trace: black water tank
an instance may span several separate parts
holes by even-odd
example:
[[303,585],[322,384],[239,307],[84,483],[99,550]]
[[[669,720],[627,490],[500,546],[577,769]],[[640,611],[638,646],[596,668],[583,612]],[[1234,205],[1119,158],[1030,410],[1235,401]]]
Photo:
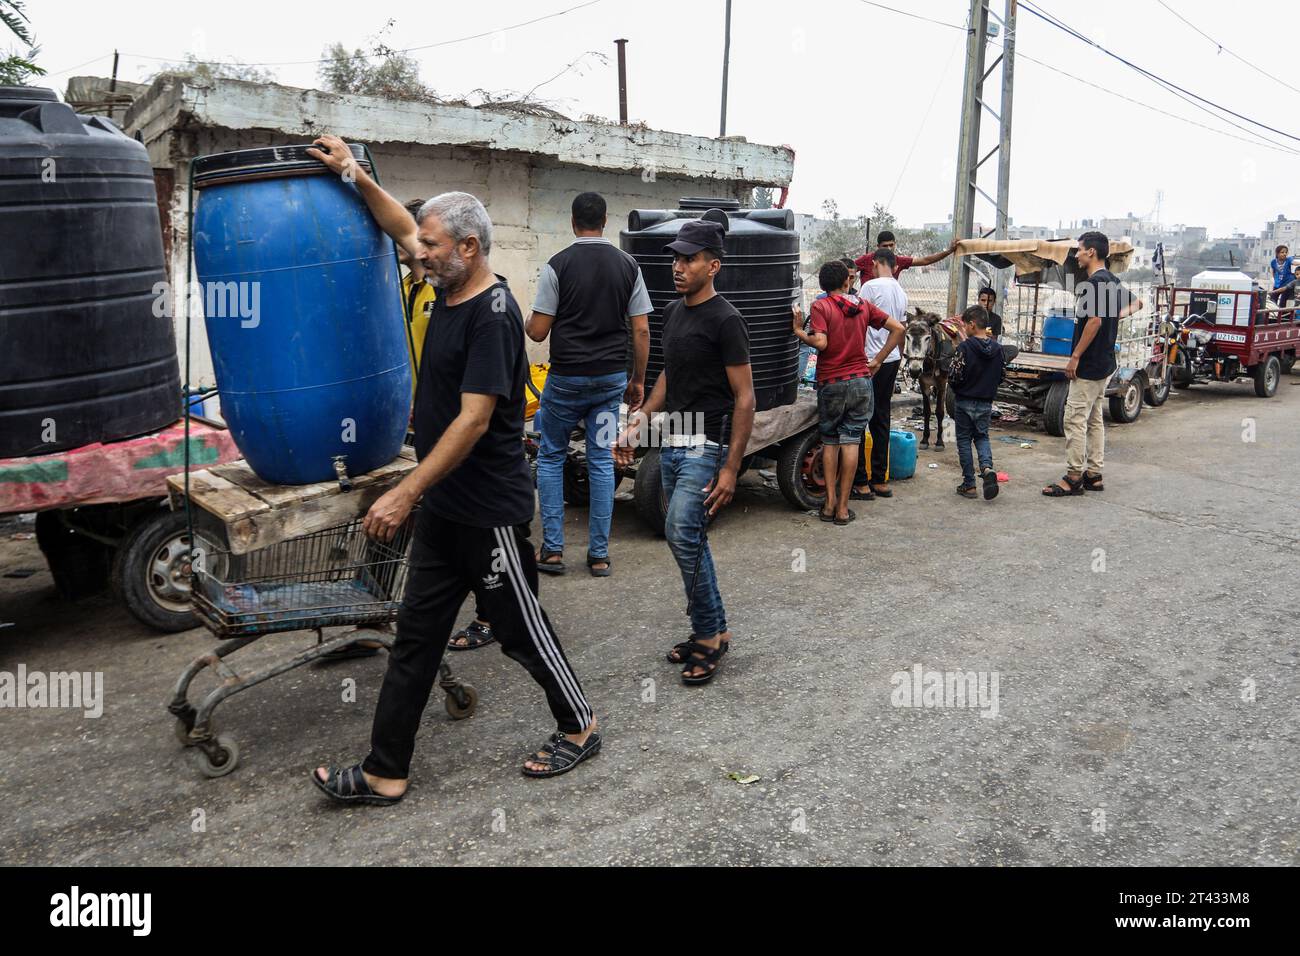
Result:
[[722,268],[715,280],[715,289],[741,312],[748,326],[757,410],[762,410],[793,402],[797,395],[799,341],[792,333],[791,308],[801,289],[799,239],[791,209],[741,209],[738,200],[713,198],[683,198],[678,210],[633,210],[628,217],[628,228],[620,232],[621,247],[639,262],[653,308],[650,318],[651,345],[646,382],[647,396],[663,366],[662,337],[663,308],[678,297],[672,279],[672,257],[662,246],[674,240],[683,223],[711,208],[723,210],[729,218]]
[[155,284],[166,280],[153,171],[145,148],[102,117],[79,116],[49,89],[0,86],[0,458],[42,454],[141,434],[174,423],[182,411],[173,321],[156,304]]

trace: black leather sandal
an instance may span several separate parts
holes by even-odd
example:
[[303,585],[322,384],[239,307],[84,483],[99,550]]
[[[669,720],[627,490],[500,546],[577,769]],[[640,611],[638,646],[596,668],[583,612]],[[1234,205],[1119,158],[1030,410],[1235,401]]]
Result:
[[[681,676],[682,683],[689,686],[701,685],[710,682],[716,675],[725,652],[724,645],[714,648],[692,641],[690,645]],[[705,668],[705,673],[689,677],[687,673],[698,668]]]
[[[611,576],[612,564],[610,557],[606,556],[602,557],[595,557],[589,554],[586,556],[586,563],[590,574],[594,577],[607,577]],[[602,569],[598,568],[594,565],[603,563],[606,566]]]
[[1082,486],[1086,491],[1097,492],[1104,492],[1103,476],[1100,474],[1092,474],[1086,471],[1081,475]]
[[567,570],[562,561],[550,561],[549,559],[553,557],[562,558],[562,552],[557,552],[542,550],[537,561],[537,568],[539,572],[554,575],[561,575],[565,574]]
[[[456,651],[472,650],[494,642],[495,638],[490,625],[484,625],[475,620],[454,635],[449,641],[447,646],[449,650]],[[455,643],[463,637],[466,643]]]
[[[666,660],[671,664],[680,665],[685,663],[691,651],[691,646],[696,643],[694,634],[687,640],[676,644],[666,656]],[[724,656],[729,648],[730,640],[725,640],[720,643],[720,647]]]
[[327,779],[323,782],[313,768],[311,775],[312,783],[333,800],[344,803],[359,803],[379,805],[390,805],[400,802],[405,794],[394,797],[381,795],[374,792],[365,780],[361,765],[357,764],[349,768],[343,769],[327,767]]
[[1069,486],[1068,491],[1057,482],[1042,489],[1042,495],[1054,498],[1083,495],[1084,491],[1083,479],[1071,479],[1067,473],[1061,480]]
[[536,770],[523,765],[522,772],[525,776],[540,778],[556,776],[566,772],[582,761],[597,754],[601,746],[601,735],[593,730],[584,745],[579,745],[569,740],[562,734],[553,734],[538,752],[529,756],[526,761],[547,764],[547,770]]

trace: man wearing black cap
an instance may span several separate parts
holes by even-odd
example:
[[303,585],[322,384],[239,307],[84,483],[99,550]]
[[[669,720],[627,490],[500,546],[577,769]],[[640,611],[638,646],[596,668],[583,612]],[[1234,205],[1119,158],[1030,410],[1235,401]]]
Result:
[[752,429],[755,407],[747,327],[739,311],[715,291],[714,280],[722,265],[726,213],[710,209],[701,219],[684,222],[675,241],[664,246],[673,256],[674,286],[682,296],[664,309],[662,344],[665,365],[643,407],[632,415],[615,451],[620,464],[630,464],[638,437],[647,434],[650,416],[666,410],[660,458],[662,488],[667,502],[665,534],[684,581],[692,628],[691,638],[676,645],[668,655],[669,662],[683,664],[683,684],[704,684],[714,677],[731,639],[705,530],[709,518],[732,500],[744,452]]

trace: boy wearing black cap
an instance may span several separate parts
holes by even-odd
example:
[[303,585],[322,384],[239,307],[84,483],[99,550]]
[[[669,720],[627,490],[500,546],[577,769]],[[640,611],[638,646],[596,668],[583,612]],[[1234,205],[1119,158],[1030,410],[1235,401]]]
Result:
[[647,431],[651,415],[668,411],[663,429],[660,462],[662,487],[667,503],[665,534],[684,581],[692,627],[691,638],[676,645],[668,655],[669,662],[683,664],[683,684],[704,684],[714,677],[731,639],[706,534],[708,518],[731,501],[753,422],[755,407],[747,328],[741,313],[715,291],[714,280],[722,265],[726,213],[710,209],[701,219],[684,222],[675,241],[664,247],[673,254],[673,284],[682,297],[664,308],[662,344],[665,365],[643,407],[632,415],[618,442],[616,458],[623,465],[631,464],[634,445]]

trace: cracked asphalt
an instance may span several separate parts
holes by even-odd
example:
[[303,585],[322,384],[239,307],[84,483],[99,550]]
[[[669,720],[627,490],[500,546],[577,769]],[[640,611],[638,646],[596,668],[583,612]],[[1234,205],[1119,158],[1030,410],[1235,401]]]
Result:
[[[230,699],[218,712],[221,729],[240,745],[240,765],[226,778],[203,779],[176,740],[165,705],[185,664],[214,644],[204,629],[166,636],[147,630],[107,596],[69,604],[58,599],[34,541],[0,539],[0,574],[35,567],[29,577],[0,579],[1,671],[102,671],[106,687],[103,717],[56,709],[0,709],[1,861],[7,864],[677,864],[1294,865],[1298,862],[1296,574],[1300,529],[1295,473],[1300,457],[1300,376],[1285,376],[1276,399],[1257,399],[1248,383],[1196,387],[1108,432],[1105,494],[1052,502],[1038,491],[1062,472],[1064,442],[1019,424],[993,432],[1035,439],[1032,447],[994,441],[996,466],[1011,476],[994,503],[958,499],[956,449],[921,452],[916,478],[897,484],[894,499],[855,504],[861,520],[839,529],[795,511],[755,473],[710,532],[736,643],[712,686],[684,688],[662,654],[687,633],[680,582],[665,544],[638,525],[629,500],[617,502],[612,543],[614,577],[543,579],[542,599],[598,713],[606,743],[598,758],[553,781],[523,779],[519,762],[551,729],[544,701],[523,670],[492,648],[448,658],[482,698],[473,718],[451,723],[436,692],[421,727],[408,797],[397,807],[334,807],[308,783],[310,768],[364,755],[383,658],[299,669]],[[973,707],[897,707],[897,673],[925,670],[997,675],[997,716]],[[264,638],[230,660],[250,670],[312,639],[301,633]],[[582,555],[587,512],[570,508],[568,551]],[[344,702],[345,678],[356,680],[356,702]]]

